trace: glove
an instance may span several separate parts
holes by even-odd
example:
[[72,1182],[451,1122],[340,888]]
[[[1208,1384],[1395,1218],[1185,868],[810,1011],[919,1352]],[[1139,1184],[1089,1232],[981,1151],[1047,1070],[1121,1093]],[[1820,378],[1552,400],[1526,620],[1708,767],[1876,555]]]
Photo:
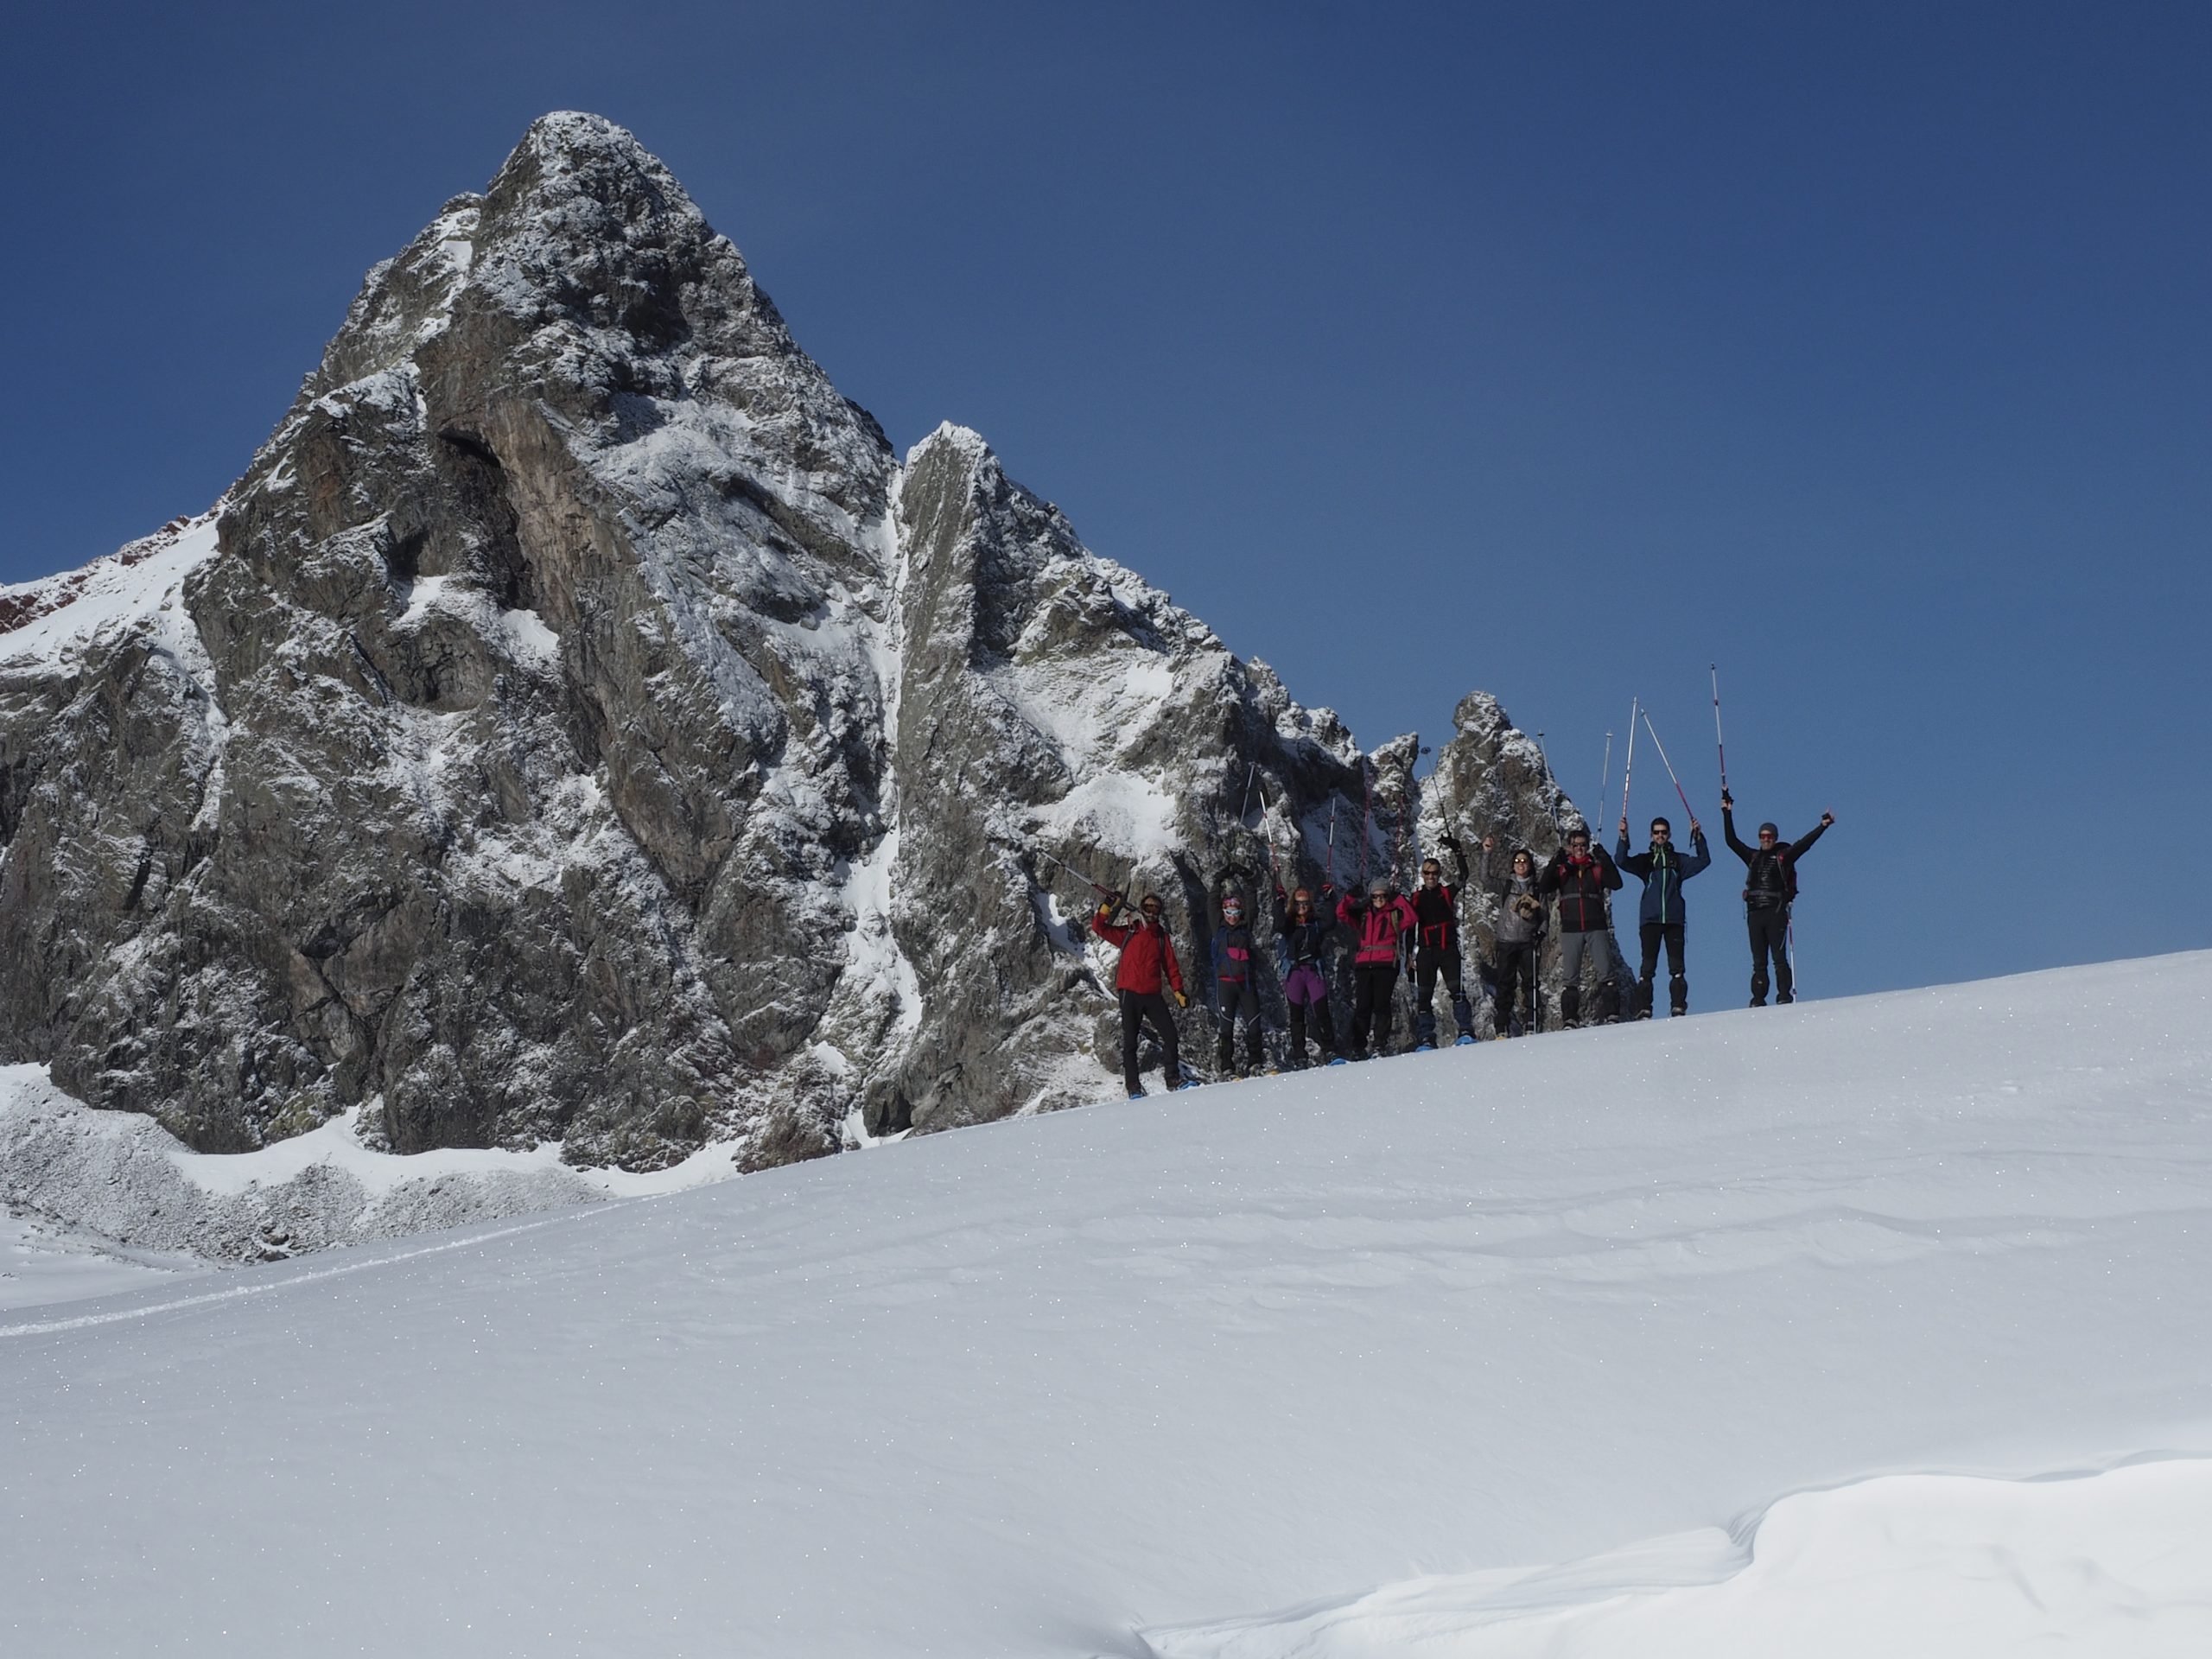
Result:
[[1171,991],[1179,1008],[1188,1008],[1189,1000],[1185,992],[1179,988],[1172,988]]

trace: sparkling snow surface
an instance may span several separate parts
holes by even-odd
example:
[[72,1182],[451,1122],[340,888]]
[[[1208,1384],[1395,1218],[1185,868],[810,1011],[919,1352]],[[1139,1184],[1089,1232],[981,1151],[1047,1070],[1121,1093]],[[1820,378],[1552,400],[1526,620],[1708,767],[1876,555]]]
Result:
[[0,1318],[0,1653],[454,1654],[1483,1656],[2200,1655],[2212,1649],[2212,952],[1962,986],[1498,1044],[1001,1123],[678,1194],[378,1245]]

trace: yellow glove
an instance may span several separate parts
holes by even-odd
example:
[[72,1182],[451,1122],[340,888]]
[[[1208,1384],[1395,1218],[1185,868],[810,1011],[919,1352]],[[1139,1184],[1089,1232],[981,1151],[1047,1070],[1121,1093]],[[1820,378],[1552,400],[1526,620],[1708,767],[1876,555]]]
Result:
[[1181,989],[1173,989],[1172,993],[1179,1008],[1188,1008],[1188,997]]

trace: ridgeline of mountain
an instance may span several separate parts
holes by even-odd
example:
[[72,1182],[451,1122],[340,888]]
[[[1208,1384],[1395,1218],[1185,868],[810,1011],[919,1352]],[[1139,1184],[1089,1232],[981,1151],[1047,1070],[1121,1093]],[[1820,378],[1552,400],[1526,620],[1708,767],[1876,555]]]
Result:
[[1412,735],[1364,754],[1332,713],[1310,709],[1128,569],[1088,553],[1060,512],[1011,481],[976,435],[941,426],[903,457],[796,345],[736,249],[625,130],[565,112],[538,120],[481,196],[457,196],[397,257],[375,269],[282,423],[216,508],[81,570],[0,594],[0,1060],[46,1062],[56,1084],[92,1105],[148,1113],[198,1150],[253,1148],[360,1105],[368,1133],[392,1150],[562,1142],[570,1161],[655,1167],[719,1139],[754,1167],[833,1150],[842,1126],[942,1128],[1093,1098],[1110,1087],[1111,957],[1084,932],[1092,894],[1069,870],[1164,893],[1177,938],[1203,957],[1211,880],[1226,862],[1342,881],[1411,863],[1421,835],[1446,823],[1553,848],[1567,804],[1534,746],[1479,694],[1414,801]]

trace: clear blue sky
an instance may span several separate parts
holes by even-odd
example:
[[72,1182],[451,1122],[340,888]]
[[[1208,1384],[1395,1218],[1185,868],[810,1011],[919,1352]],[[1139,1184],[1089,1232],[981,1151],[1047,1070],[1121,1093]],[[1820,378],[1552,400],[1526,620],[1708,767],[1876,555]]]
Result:
[[[945,416],[974,426],[1101,551],[1135,566],[1372,742],[1410,727],[1440,740],[1465,689],[1495,690],[1586,801],[1634,694],[1646,697],[1700,811],[1717,821],[1707,663],[1721,663],[1733,781],[1746,813],[1800,834],[1828,806],[1841,821],[1806,867],[1800,942],[1808,990],[1833,995],[2212,944],[2212,906],[2195,868],[2212,801],[2212,9],[2198,5],[868,6],[809,4],[297,7],[18,9],[10,23],[12,256],[0,270],[8,385],[2,580],[72,566],[218,494],[275,422],[371,263],[397,250],[450,194],[481,187],[534,115],[583,107],[630,125],[744,251],[804,344],[904,447]],[[1731,873],[1691,887],[1693,1001],[1738,1001],[1745,969]],[[1649,747],[1638,752],[1634,815],[1675,805]]]

